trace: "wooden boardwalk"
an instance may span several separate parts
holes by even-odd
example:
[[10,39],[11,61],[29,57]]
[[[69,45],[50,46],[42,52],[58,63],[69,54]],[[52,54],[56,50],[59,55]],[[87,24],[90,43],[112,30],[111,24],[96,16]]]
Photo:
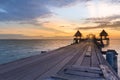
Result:
[[92,41],[88,40],[90,41],[85,41],[78,44],[71,45],[57,49],[53,51],[49,52],[45,54],[38,55],[23,59],[12,62],[7,64],[1,65],[0,66],[0,80],[119,80],[119,78],[118,76],[111,67],[106,61],[102,55],[102,54],[95,44]]

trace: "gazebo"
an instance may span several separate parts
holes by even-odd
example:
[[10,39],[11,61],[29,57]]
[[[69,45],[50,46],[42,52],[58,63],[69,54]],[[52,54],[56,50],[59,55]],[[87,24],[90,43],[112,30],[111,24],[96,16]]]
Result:
[[103,40],[106,40],[106,45],[109,45],[109,38],[107,38],[108,34],[105,30],[102,30],[101,34],[100,32],[100,38],[101,44],[105,44],[103,42]]
[[103,39],[103,36],[105,40],[106,39],[108,35],[108,33],[104,30],[102,30],[102,32],[100,34],[101,39]]
[[82,35],[80,31],[78,30],[75,34],[74,36],[77,38],[80,38],[81,40]]
[[79,43],[81,39],[82,35],[80,31],[79,30],[75,33],[74,37],[75,37],[74,39],[74,43]]

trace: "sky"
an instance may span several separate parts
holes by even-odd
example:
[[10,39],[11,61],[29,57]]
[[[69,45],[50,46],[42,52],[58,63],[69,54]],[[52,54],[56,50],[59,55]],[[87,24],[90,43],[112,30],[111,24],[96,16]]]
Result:
[[72,38],[75,32],[78,30],[83,34],[83,37],[86,37],[87,34],[96,34],[97,37],[99,37],[99,34],[103,29],[107,31],[105,32],[108,32],[110,38],[115,39],[120,39],[120,0],[0,0],[0,39],[46,39],[57,38],[61,39],[66,38]]

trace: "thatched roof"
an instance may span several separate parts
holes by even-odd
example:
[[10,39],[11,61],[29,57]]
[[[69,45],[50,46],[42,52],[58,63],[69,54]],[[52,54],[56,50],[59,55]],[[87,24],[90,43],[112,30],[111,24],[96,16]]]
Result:
[[78,30],[75,34],[74,36],[77,37],[82,37],[82,35],[80,31]]
[[100,36],[108,36],[108,34],[105,30],[102,30],[101,34],[100,32]]

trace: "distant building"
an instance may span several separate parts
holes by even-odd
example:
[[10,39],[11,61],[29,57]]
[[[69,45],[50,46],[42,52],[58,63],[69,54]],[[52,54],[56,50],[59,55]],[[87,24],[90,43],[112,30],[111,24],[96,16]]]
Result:
[[75,34],[74,36],[77,38],[77,37],[81,38],[82,36],[81,32],[78,30]]
[[101,30],[103,31],[100,33],[101,40],[103,36],[105,40],[106,39],[108,35],[108,34],[105,30]]
[[74,40],[74,43],[80,43],[82,35],[82,34],[79,30],[75,33],[74,38],[75,36]]

